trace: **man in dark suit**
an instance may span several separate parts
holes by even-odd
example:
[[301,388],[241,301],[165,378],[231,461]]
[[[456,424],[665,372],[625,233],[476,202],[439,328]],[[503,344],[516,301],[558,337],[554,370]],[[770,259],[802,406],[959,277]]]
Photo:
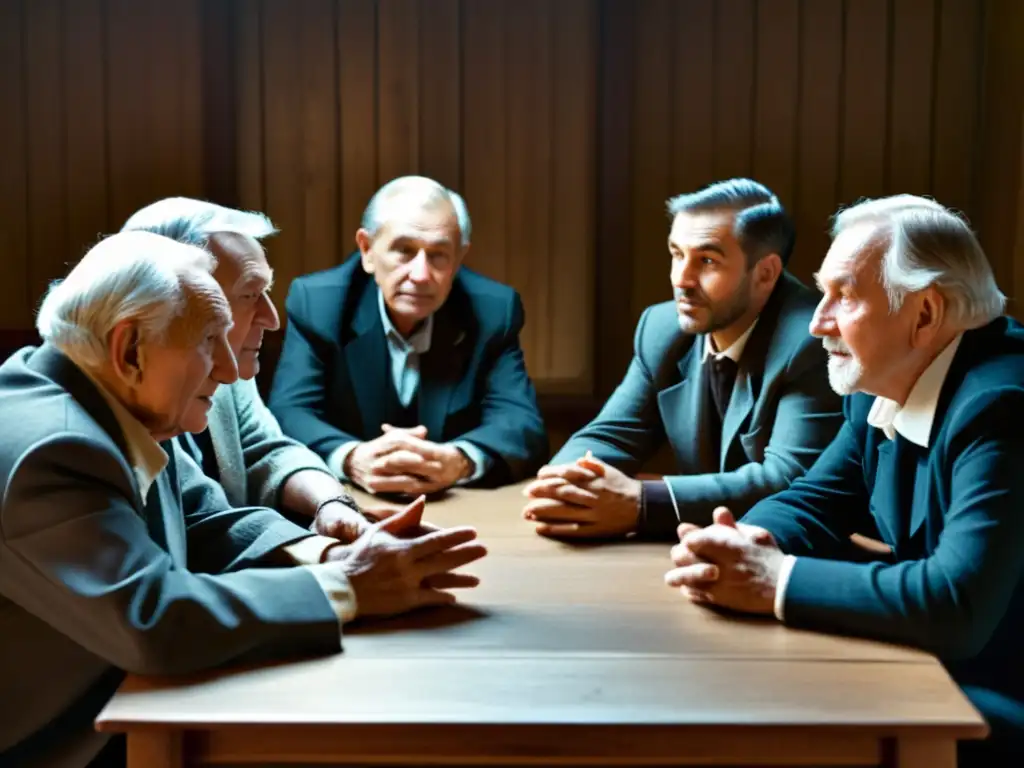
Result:
[[400,535],[418,527],[417,514],[408,510],[371,528],[353,547],[309,532],[264,507],[230,508],[221,487],[207,478],[173,436],[205,429],[214,391],[239,376],[227,338],[231,317],[225,296],[211,276],[212,260],[207,252],[148,233],[130,231],[102,240],[44,299],[37,320],[43,346],[20,350],[0,367],[0,496],[3,500],[0,534],[0,623],[5,650],[0,656],[0,766],[66,768],[117,764],[91,722],[126,672],[181,675],[238,659],[340,651],[341,625],[354,617],[398,613],[420,605],[452,602],[448,587],[471,586],[475,580],[449,571],[482,555],[471,529],[440,531],[411,539],[376,535],[377,530]]
[[372,197],[355,238],[360,252],[336,268],[295,279],[286,300],[287,331],[269,403],[284,432],[317,452],[334,472],[372,492],[420,495],[467,483],[492,486],[515,481],[535,471],[547,456],[547,438],[519,343],[524,316],[521,300],[514,290],[460,266],[469,244],[469,219],[460,196],[424,177],[402,177],[386,184]]
[[[829,378],[836,391],[847,396],[843,429],[808,474],[785,491],[758,504],[737,525],[728,509],[715,510],[715,524],[705,529],[682,525],[667,582],[697,601],[755,613],[772,614],[788,624],[907,643],[937,654],[993,728],[990,741],[962,744],[961,766],[1021,765],[1024,754],[1024,670],[1019,659],[1024,636],[1024,471],[1024,328],[1002,315],[1004,303],[988,263],[968,224],[932,200],[904,195],[860,203],[837,216],[833,244],[817,276],[824,293],[810,328],[829,352]],[[876,535],[892,550],[871,563],[850,562],[849,535],[854,531]]]
[[[744,511],[763,497],[782,489],[808,469],[839,428],[839,400],[827,385],[824,353],[806,331],[818,296],[783,270],[795,241],[791,222],[774,195],[759,182],[735,178],[668,201],[672,225],[668,243],[675,300],[651,306],[643,313],[636,330],[634,357],[625,378],[594,421],[572,437],[526,490],[531,499],[523,514],[538,524],[538,533],[576,537],[613,536],[633,532],[662,537],[671,537],[680,521],[710,523],[713,506],[725,501]],[[678,472],[655,482],[631,478],[667,439],[674,451]]]

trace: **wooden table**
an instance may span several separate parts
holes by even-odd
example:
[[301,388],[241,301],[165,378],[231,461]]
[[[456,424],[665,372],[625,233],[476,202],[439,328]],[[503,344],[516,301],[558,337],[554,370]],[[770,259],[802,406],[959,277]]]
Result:
[[128,733],[129,768],[175,768],[186,764],[627,765],[880,765],[907,768],[947,768],[955,765],[955,739],[984,737],[987,726],[935,659],[917,651],[878,643],[790,630],[771,620],[737,619],[689,604],[662,582],[669,563],[667,545],[631,543],[577,546],[542,539],[521,517],[520,487],[487,492],[461,490],[429,507],[428,518],[440,524],[476,524],[491,554],[469,569],[483,578],[480,588],[463,593],[461,605],[346,629],[343,655],[181,679],[129,678],[96,721],[99,730]]

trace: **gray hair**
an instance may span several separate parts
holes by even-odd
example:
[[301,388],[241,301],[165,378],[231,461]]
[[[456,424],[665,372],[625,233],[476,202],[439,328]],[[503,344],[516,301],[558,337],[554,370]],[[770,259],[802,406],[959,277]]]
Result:
[[460,245],[465,248],[471,243],[472,225],[468,209],[463,198],[458,194],[430,178],[421,176],[403,176],[392,180],[381,187],[372,197],[365,210],[361,220],[361,228],[367,231],[374,238],[386,221],[383,210],[384,204],[393,197],[403,193],[413,193],[420,204],[427,205],[448,202],[454,209],[460,232]]
[[124,224],[121,231],[147,231],[186,244],[207,248],[210,235],[221,233],[231,233],[250,236],[258,241],[279,232],[269,218],[263,213],[233,209],[206,201],[183,197],[171,197],[150,204],[137,211]]
[[66,277],[51,284],[37,313],[36,326],[42,339],[53,344],[85,368],[100,368],[109,357],[109,335],[118,324],[130,320],[137,325],[141,340],[164,341],[176,318],[184,315],[188,301],[194,294],[211,292],[213,257],[205,250],[144,232],[113,234],[92,247]]
[[863,224],[874,224],[886,248],[880,267],[880,278],[888,296],[890,312],[899,311],[907,294],[934,286],[946,300],[953,321],[965,328],[982,326],[1004,312],[1006,298],[999,290],[989,262],[969,224],[957,214],[932,199],[905,194],[888,197],[864,200],[838,213],[835,217],[832,232],[833,239],[846,229]]

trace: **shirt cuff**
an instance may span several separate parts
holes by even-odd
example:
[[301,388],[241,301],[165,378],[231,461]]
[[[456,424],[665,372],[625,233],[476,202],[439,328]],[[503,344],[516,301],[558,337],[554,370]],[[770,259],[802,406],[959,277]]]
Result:
[[681,514],[679,506],[671,487],[667,481],[659,480],[642,481],[640,512],[638,522],[638,531],[645,535],[661,538],[672,538],[681,520]]
[[784,614],[785,598],[785,594],[791,574],[797,558],[792,555],[786,555],[781,565],[777,582],[774,603],[774,613],[776,618],[781,622],[785,621]]
[[314,565],[321,564],[324,553],[329,547],[342,544],[336,539],[318,535],[313,535],[284,546],[280,548],[293,560],[296,565]]
[[349,441],[341,445],[328,455],[326,462],[329,469],[341,480],[350,480],[344,470],[344,464],[349,454],[359,445],[359,441]]
[[309,570],[321,587],[341,625],[355,618],[358,611],[356,596],[349,580],[337,563],[319,564],[302,566]]
[[473,472],[467,477],[457,481],[456,485],[464,485],[480,479],[490,468],[492,463],[492,459],[476,445],[467,441],[455,441],[450,444],[464,453],[473,465]]

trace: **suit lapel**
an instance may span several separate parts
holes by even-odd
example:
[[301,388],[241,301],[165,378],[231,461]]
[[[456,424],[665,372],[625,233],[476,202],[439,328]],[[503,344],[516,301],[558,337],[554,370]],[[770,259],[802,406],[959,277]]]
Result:
[[241,442],[236,415],[234,411],[233,394],[229,387],[221,386],[214,397],[210,415],[209,433],[220,475],[219,479],[231,504],[243,507],[247,498],[246,475],[244,464],[244,458],[238,451]]
[[450,401],[456,385],[462,380],[466,350],[469,346],[466,331],[459,326],[449,300],[435,315],[433,332],[430,349],[420,359],[419,411],[421,423],[427,427],[428,439],[435,442],[443,442],[445,421],[450,410]]
[[384,394],[387,388],[388,360],[387,342],[381,321],[377,299],[378,287],[371,282],[365,289],[354,314],[352,325],[353,336],[344,347],[344,354],[352,386],[356,396],[357,411],[363,427],[361,435],[365,439],[372,439],[380,434],[384,411]]
[[666,431],[677,458],[681,472],[686,474],[716,471],[718,438],[710,433],[714,428],[710,410],[715,407],[710,394],[703,385],[701,374],[703,344],[702,337],[696,337],[688,350],[680,360],[678,365],[682,380],[678,383],[659,392],[658,397],[659,408]]
[[909,530],[906,510],[915,507],[914,491],[916,470],[916,457],[913,444],[897,434],[894,440],[882,439],[877,450],[877,465],[870,503],[872,513],[881,533],[893,547],[898,559],[900,555],[899,548],[906,544]]
[[173,440],[161,444],[169,457],[168,466],[157,478],[151,487],[144,507],[147,526],[151,536],[167,551],[175,565],[180,568],[185,568],[187,564],[186,534],[184,520],[184,512],[181,506],[177,467],[177,457]]
[[745,349],[741,359],[731,397],[723,419],[720,447],[719,470],[723,472],[727,470],[726,461],[731,446],[741,426],[752,411],[754,404],[753,386],[749,369],[743,362],[750,359]]

